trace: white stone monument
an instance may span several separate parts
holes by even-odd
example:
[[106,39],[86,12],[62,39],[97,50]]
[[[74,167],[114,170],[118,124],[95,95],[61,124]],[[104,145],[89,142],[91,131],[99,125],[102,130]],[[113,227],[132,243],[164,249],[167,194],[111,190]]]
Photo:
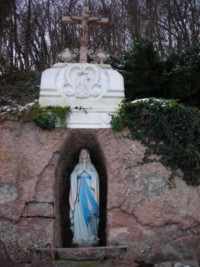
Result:
[[[89,10],[85,7],[81,18],[77,17],[64,17],[62,20],[70,23],[81,22],[82,29],[80,55],[80,63],[58,63],[54,65],[49,69],[45,70],[42,74],[40,92],[39,104],[42,106],[70,106],[72,111],[67,123],[68,128],[109,128],[110,126],[111,115],[117,111],[119,104],[124,97],[124,88],[123,77],[117,71],[112,69],[110,65],[105,64],[91,64],[87,63],[88,23],[102,24],[106,23],[106,19],[99,19],[93,17],[89,18]],[[66,61],[73,57],[67,48],[63,53],[63,60]],[[101,57],[105,56],[101,51]],[[102,62],[102,58],[99,60]]]

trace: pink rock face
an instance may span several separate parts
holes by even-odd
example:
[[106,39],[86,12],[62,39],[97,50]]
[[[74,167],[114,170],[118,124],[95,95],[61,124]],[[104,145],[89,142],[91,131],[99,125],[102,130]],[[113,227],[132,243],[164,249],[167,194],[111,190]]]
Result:
[[34,202],[31,202],[27,203],[24,210],[22,214],[22,217],[39,217],[50,218],[54,218],[54,212],[53,205],[50,203]]
[[[146,148],[139,142],[128,138],[129,132],[127,128],[120,133],[115,133],[110,129],[72,130],[56,129],[50,132],[41,130],[31,123],[20,126],[17,122],[5,121],[1,122],[0,133],[1,138],[0,143],[0,240],[6,254],[3,258],[4,262],[7,256],[14,262],[24,262],[31,261],[33,257],[31,248],[44,247],[64,246],[64,239],[68,240],[70,232],[67,216],[69,210],[62,209],[64,202],[68,202],[69,183],[65,182],[73,168],[80,149],[89,143],[95,162],[95,150],[100,149],[105,163],[107,178],[107,206],[103,212],[107,214],[107,245],[128,245],[127,258],[132,262],[138,258],[148,261],[171,260],[179,260],[183,258],[196,259],[200,260],[200,187],[190,187],[179,177],[175,177],[175,188],[169,189],[168,181],[171,171],[158,162],[140,165]],[[73,139],[73,148],[71,142],[66,142],[69,137]],[[105,187],[101,187],[101,190],[106,191]],[[63,225],[64,232],[60,229]],[[102,195],[106,200],[106,194]],[[84,140],[87,135],[88,140]]]

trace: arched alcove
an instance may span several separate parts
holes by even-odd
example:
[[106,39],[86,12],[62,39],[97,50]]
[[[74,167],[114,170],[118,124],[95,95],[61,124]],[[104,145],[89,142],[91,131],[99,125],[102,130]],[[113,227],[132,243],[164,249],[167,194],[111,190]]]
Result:
[[60,153],[60,157],[58,163],[55,174],[55,212],[56,216],[55,227],[55,243],[56,247],[70,247],[72,240],[72,233],[70,229],[69,208],[70,175],[78,161],[79,157],[79,153],[82,148],[88,149],[90,153],[92,163],[93,163],[99,175],[100,189],[100,211],[99,234],[100,241],[99,244],[101,246],[106,246],[106,222],[107,190],[107,175],[105,162],[103,153],[99,144],[95,136],[95,130],[85,130],[69,130],[69,134],[67,140],[66,140]]

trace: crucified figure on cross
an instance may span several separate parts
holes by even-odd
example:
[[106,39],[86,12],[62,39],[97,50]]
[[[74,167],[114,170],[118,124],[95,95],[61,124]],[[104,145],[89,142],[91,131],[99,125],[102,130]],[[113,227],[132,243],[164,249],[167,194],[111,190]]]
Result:
[[88,7],[83,7],[82,17],[70,16],[64,16],[61,20],[65,23],[72,23],[81,24],[81,32],[80,51],[80,61],[81,63],[85,63],[87,62],[88,38],[88,25],[91,24],[99,25],[103,25],[108,23],[108,19],[106,18],[104,18],[90,17],[90,12]]

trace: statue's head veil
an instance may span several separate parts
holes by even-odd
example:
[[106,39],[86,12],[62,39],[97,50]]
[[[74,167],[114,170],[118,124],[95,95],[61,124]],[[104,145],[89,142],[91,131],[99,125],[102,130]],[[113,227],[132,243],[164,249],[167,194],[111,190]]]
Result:
[[82,163],[81,151],[83,150],[87,151],[87,163],[91,163],[90,155],[88,150],[84,148],[82,149],[81,150],[79,154],[79,163]]

